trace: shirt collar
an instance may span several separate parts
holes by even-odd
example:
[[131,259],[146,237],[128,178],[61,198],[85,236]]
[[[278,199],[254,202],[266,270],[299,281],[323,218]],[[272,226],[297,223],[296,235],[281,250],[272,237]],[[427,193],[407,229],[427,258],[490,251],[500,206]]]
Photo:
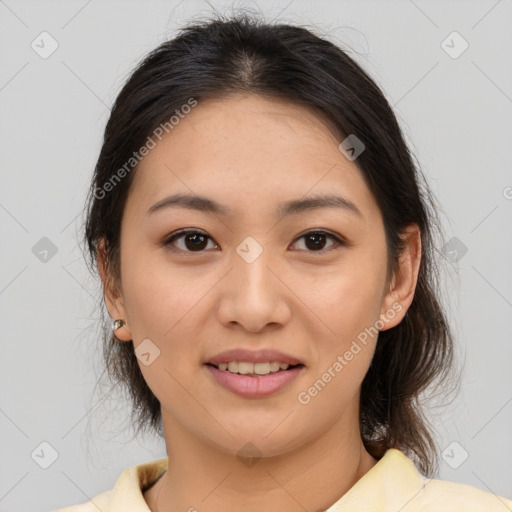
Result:
[[387,510],[389,506],[394,510],[403,510],[409,502],[414,499],[430,481],[419,472],[411,459],[397,449],[392,448],[387,450],[384,456],[364,475],[335,503],[324,512],[366,512],[370,510]]
[[111,492],[109,512],[151,512],[144,498],[142,489],[155,480],[167,469],[168,462],[168,458],[164,458],[130,467],[122,472]]

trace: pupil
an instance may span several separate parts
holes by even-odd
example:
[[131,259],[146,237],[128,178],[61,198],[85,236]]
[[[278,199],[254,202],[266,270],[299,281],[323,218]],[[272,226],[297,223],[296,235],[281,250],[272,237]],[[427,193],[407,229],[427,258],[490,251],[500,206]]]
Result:
[[[313,235],[308,235],[306,238],[306,245],[310,248],[317,249],[321,246],[322,246],[325,241],[325,235],[323,234],[311,234]],[[308,242],[312,240],[316,240],[310,245]]]
[[204,244],[206,237],[200,234],[190,234],[186,236],[186,242],[192,242],[192,246],[189,247],[187,243],[187,248],[189,249],[196,250],[204,248],[201,244],[206,245]]

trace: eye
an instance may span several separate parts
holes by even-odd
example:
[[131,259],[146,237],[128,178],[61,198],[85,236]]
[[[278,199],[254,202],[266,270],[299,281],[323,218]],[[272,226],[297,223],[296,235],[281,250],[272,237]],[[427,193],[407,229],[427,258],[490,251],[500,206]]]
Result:
[[183,247],[176,249],[169,247],[170,250],[174,252],[201,252],[207,245],[206,241],[211,238],[204,233],[196,230],[181,230],[165,240],[163,245],[168,246],[172,246],[176,240],[184,239],[184,249]]
[[[305,243],[304,244],[307,249],[312,249],[307,252],[313,252],[326,253],[336,249],[336,247],[343,246],[344,242],[338,237],[328,232],[324,231],[310,231],[297,238],[297,240],[304,239]],[[334,241],[326,250],[324,247],[327,239],[330,239]]]
[[[173,234],[163,242],[163,245],[168,247],[172,252],[201,252],[208,247],[208,240],[213,240],[203,232],[195,230],[182,230]],[[304,239],[307,252],[314,252],[325,253],[335,249],[338,246],[343,246],[344,242],[338,237],[326,231],[318,230],[320,231],[310,231],[297,238],[296,241]],[[328,238],[334,241],[326,250],[324,246]],[[177,246],[176,241],[182,241],[182,246],[176,249],[169,246]],[[219,246],[215,243],[214,248]]]

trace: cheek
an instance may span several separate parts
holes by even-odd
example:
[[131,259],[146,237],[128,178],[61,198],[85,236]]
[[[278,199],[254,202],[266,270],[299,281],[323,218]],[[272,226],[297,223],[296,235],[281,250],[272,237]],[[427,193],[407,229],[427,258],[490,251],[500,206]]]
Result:
[[[126,284],[125,288],[126,304],[139,367],[146,383],[161,404],[176,404],[176,411],[185,416],[197,417],[198,411],[194,406],[194,402],[183,388],[184,383],[188,382],[191,370],[199,359],[197,348],[191,341],[199,338],[200,327],[194,320],[198,308],[198,304],[206,289],[197,281],[188,280],[182,273],[172,272],[153,263],[149,266],[144,265],[144,261],[141,257],[131,268],[126,265]],[[145,364],[143,353],[150,353],[149,364]]]
[[126,299],[126,306],[132,329],[134,340],[138,340],[152,336],[163,342],[173,337],[174,333],[182,329],[183,320],[191,313],[215,282],[212,275],[210,280],[207,272],[198,277],[197,267],[179,267],[169,262],[163,254],[156,255],[150,251],[140,251],[130,253],[128,248],[126,257],[122,265],[123,289]]
[[373,354],[373,346],[365,346],[361,345],[358,349],[351,353],[350,360],[346,360],[346,354],[340,351],[340,358],[334,357],[325,364],[298,395],[297,400],[306,415],[315,422],[322,418],[329,423],[337,420],[340,415],[346,413],[350,407],[354,412],[358,405],[358,400],[353,400],[360,392],[361,384],[370,365]]
[[[311,333],[316,340],[316,349],[317,359],[311,369],[311,374],[305,388],[301,389],[302,394],[297,397],[301,407],[311,404],[311,409],[306,408],[305,412],[313,417],[317,414],[334,419],[346,409],[358,392],[372,360],[378,336],[375,324],[379,318],[380,310],[379,296],[380,291],[368,274],[349,273],[345,276],[341,276],[335,281],[331,281],[327,287],[328,292],[316,306],[323,322],[319,327],[319,334]],[[327,332],[325,325],[330,328]]]
[[[149,365],[143,365],[139,357],[139,366],[147,383],[157,397],[168,389],[179,393],[179,388],[171,375],[182,381],[184,376],[190,375],[190,369],[200,358],[197,344],[190,341],[201,339],[202,323],[197,317],[203,314],[208,292],[219,278],[204,272],[199,280],[197,268],[180,268],[173,266],[163,257],[155,257],[155,253],[140,251],[136,253],[127,251],[122,270],[125,303],[136,354],[142,351],[146,345],[159,356]],[[150,340],[154,347],[145,340]]]
[[330,272],[323,279],[315,281],[315,292],[310,294],[309,298],[305,301],[322,321],[325,329],[332,335],[323,338],[331,344],[336,344],[336,348],[341,350],[345,344],[367,328],[375,324],[380,316],[382,288],[385,276],[379,272],[385,270],[377,266],[365,265],[364,259],[360,258],[358,260]]

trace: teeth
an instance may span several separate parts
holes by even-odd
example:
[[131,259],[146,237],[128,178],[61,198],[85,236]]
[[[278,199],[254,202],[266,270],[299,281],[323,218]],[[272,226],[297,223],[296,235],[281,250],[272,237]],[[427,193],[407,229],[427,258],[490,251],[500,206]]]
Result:
[[254,372],[254,363],[244,362],[239,362],[238,365],[238,373],[243,374],[255,373]]
[[255,363],[254,366],[254,373],[258,374],[259,375],[265,375],[270,373],[270,364],[269,362],[267,363]]
[[271,373],[272,372],[275,372],[280,370],[280,363],[278,362],[270,362],[269,364]]
[[280,370],[287,370],[290,365],[286,363],[282,363],[275,361],[255,363],[250,362],[236,361],[232,361],[228,363],[219,363],[217,367],[221,370],[244,375],[250,374],[265,375],[276,372]]

